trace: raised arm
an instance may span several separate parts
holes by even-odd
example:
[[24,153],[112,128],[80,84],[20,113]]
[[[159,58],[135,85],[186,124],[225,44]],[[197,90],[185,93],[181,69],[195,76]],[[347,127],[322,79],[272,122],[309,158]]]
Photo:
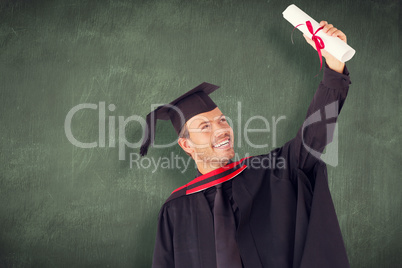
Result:
[[311,169],[319,158],[326,145],[332,141],[336,122],[339,114],[342,108],[348,92],[350,81],[348,70],[345,66],[341,74],[329,68],[327,64],[325,65],[323,78],[308,108],[306,117],[296,136],[292,141],[291,146],[297,162],[297,168],[302,169],[305,173],[309,173]]
[[[336,122],[347,95],[350,83],[349,73],[344,63],[341,62],[323,49],[322,54],[326,61],[323,78],[308,108],[306,118],[299,130],[296,137],[292,140],[290,146],[296,158],[297,167],[307,173],[309,173],[322,153],[326,145],[332,141]],[[337,36],[346,43],[346,35],[342,32],[326,22],[321,20],[320,26],[324,26],[323,31],[329,35]],[[315,48],[313,41],[304,35],[307,42]]]

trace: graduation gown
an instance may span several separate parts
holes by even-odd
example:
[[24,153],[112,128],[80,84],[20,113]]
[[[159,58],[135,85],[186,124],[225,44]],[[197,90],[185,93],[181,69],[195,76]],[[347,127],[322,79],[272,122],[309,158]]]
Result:
[[[308,109],[305,122],[294,138],[282,146],[265,155],[255,156],[236,162],[234,168],[237,174],[231,179],[233,200],[237,206],[239,218],[237,224],[236,239],[244,268],[272,267],[327,267],[350,267],[328,185],[326,164],[313,152],[321,152],[332,139],[334,124],[346,98],[350,82],[349,73],[345,66],[343,75],[333,71],[325,65],[323,78]],[[195,183],[190,182],[173,192],[161,208],[158,219],[158,226],[152,268],[187,268],[191,267],[208,268],[216,267],[213,215],[203,191],[193,191]]]

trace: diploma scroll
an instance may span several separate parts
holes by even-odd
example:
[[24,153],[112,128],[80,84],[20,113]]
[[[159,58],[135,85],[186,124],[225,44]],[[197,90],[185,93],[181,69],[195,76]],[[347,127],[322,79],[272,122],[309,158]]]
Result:
[[[323,41],[325,45],[324,49],[336,58],[342,62],[345,62],[351,59],[354,55],[356,51],[354,49],[337,37],[330,36],[320,31],[315,35],[320,37]],[[306,25],[306,21],[310,21],[312,26],[315,32],[320,26],[319,23],[312,18],[296,6],[293,4],[288,6],[283,13],[283,17],[288,21],[295,27],[300,24],[304,24],[296,27],[307,36],[312,39],[312,35],[309,31]]]

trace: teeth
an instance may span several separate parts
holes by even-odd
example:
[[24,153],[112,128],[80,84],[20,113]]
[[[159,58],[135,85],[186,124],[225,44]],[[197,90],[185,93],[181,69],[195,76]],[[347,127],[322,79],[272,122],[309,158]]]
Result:
[[215,145],[214,147],[220,147],[229,143],[229,140],[225,140],[227,141],[224,141]]

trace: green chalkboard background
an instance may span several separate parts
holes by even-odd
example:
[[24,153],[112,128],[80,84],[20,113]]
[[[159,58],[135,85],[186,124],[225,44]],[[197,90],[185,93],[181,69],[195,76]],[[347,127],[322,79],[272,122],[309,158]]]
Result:
[[[137,158],[138,148],[125,147],[123,140],[137,147],[142,137],[142,120],[154,104],[166,103],[204,81],[222,86],[212,96],[225,114],[232,119],[237,139],[236,150],[239,157],[267,152],[293,138],[303,121],[309,103],[321,78],[317,53],[306,43],[299,31],[295,31],[293,46],[289,37],[293,28],[282,16],[282,12],[291,2],[277,0],[255,1],[228,0],[102,1],[79,0],[67,1],[1,1],[0,6],[0,166],[0,267],[150,267],[156,230],[158,211],[170,192],[195,176],[194,164],[185,169],[181,161],[175,168],[165,166],[155,169],[153,162],[163,158],[188,159],[178,146],[151,148],[148,157],[140,162]],[[401,199],[401,139],[400,32],[400,1],[360,0],[299,1],[293,2],[316,20],[328,20],[347,34],[349,44],[358,52],[348,64],[352,84],[338,123],[338,165],[329,167],[330,187],[352,267],[395,267],[402,262]],[[255,144],[268,143],[268,148],[257,149],[246,142],[241,130],[252,115],[260,115],[272,121],[272,117],[287,117],[276,125],[276,144],[272,133],[251,133],[249,138]],[[167,121],[158,124],[157,145],[175,142],[175,132]],[[72,138],[93,148],[80,148],[68,135],[65,125],[75,106],[76,111],[71,120]],[[258,129],[258,120],[248,126]]]

